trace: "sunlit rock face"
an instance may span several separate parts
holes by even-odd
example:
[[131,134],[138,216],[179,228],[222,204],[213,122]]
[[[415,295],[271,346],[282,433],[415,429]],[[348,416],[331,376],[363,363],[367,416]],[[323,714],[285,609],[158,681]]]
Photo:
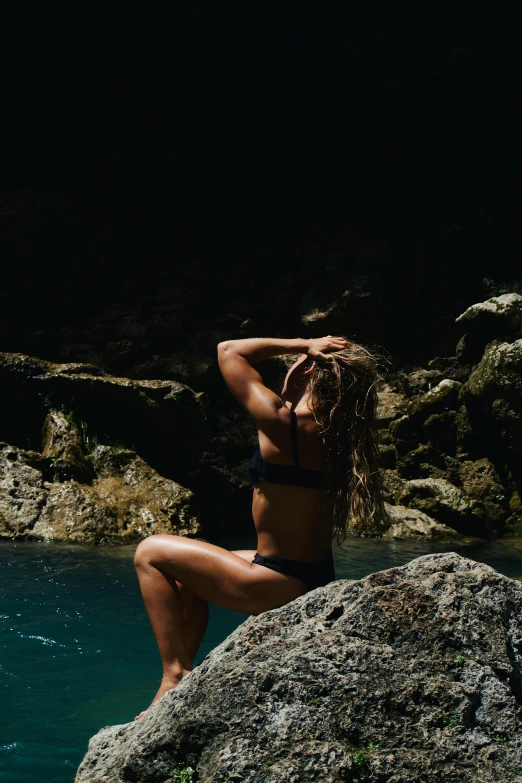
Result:
[[[193,536],[201,532],[193,493],[175,482],[160,475],[132,451],[116,446],[97,446],[88,457],[80,448],[81,441],[76,427],[54,410],[45,422],[44,450],[61,455],[57,457],[22,450],[4,443],[0,445],[0,537],[76,542],[84,544],[126,543],[138,540],[155,533],[171,533]],[[71,470],[86,470],[86,464],[89,468],[89,481],[70,477]],[[51,427],[57,420],[59,424],[59,438],[51,439]]]
[[405,566],[373,574],[359,581],[343,580],[318,589],[281,608],[249,619],[205,659],[175,690],[169,692],[138,722],[103,729],[93,738],[75,779],[76,783],[136,781],[163,783],[197,771],[201,783],[238,779],[250,783],[298,783],[315,780],[336,783],[358,780],[368,783],[397,780],[407,783],[434,783],[442,779],[464,783],[492,783],[513,779],[514,770],[522,768],[522,586],[486,566],[450,553],[418,558]]

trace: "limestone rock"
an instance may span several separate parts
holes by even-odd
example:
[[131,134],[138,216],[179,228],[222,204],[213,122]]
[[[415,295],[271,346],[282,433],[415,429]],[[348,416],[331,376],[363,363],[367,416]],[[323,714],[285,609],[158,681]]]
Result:
[[179,535],[196,536],[201,530],[197,517],[193,493],[175,482],[160,475],[131,450],[119,450],[106,446],[100,446],[92,453],[97,476],[92,486],[100,498],[110,505],[116,512],[118,526],[115,535],[119,540],[135,540],[152,534],[163,533],[175,533]]
[[[175,533],[180,535],[195,536],[201,531],[195,509],[193,492],[158,474],[132,451],[100,445],[92,454],[96,469],[96,476],[90,485],[73,480],[61,480],[55,469],[56,463],[49,459],[0,443],[0,537],[29,538],[44,540],[69,541],[86,544],[123,543],[139,540],[154,533]],[[46,476],[55,480],[46,481]]]
[[462,393],[472,426],[484,432],[491,430],[495,438],[499,439],[509,456],[519,461],[522,460],[522,338],[513,343],[493,343],[488,346],[482,359],[471,375],[467,383],[463,386]]
[[403,378],[403,384],[406,394],[410,397],[415,397],[426,393],[439,384],[445,378],[440,369],[433,368],[427,369],[420,368],[413,371]]
[[461,533],[467,535],[488,537],[492,533],[493,527],[488,521],[480,504],[463,493],[461,489],[442,478],[425,478],[408,481],[406,486],[398,498],[398,503],[410,507],[420,510]]
[[461,363],[477,363],[480,359],[487,344],[494,340],[509,341],[522,337],[522,296],[515,293],[510,293],[494,297],[484,302],[474,304],[456,319],[456,323],[466,331],[457,347],[457,357]]
[[390,422],[389,429],[390,436],[400,455],[404,455],[418,447],[419,443],[430,441],[437,445],[438,449],[448,453],[454,452],[456,444],[457,432],[456,412],[459,408],[459,393],[462,385],[458,382],[450,379],[444,379],[437,386],[421,396],[415,398],[408,403],[406,414]]
[[[100,497],[93,487],[72,480],[45,484],[46,494],[46,501],[41,513],[30,532],[32,537],[42,540],[71,541],[76,543],[95,544],[117,540],[115,534],[118,529],[118,521],[114,509]],[[21,531],[23,536],[28,531]]]
[[204,660],[176,689],[167,693],[140,721],[103,729],[93,738],[75,779],[75,783],[122,783],[126,781],[157,783],[180,779],[181,771],[193,767],[202,783],[236,779],[248,783],[302,783],[314,780],[327,783],[400,781],[404,783],[492,783],[515,780],[522,765],[522,585],[497,573],[491,568],[451,553],[421,557],[404,566],[377,573],[358,581],[343,580],[311,592],[284,607],[250,618]]
[[75,479],[81,482],[91,482],[94,475],[92,463],[84,453],[82,443],[82,438],[77,425],[63,411],[51,410],[46,417],[43,428],[42,449],[42,456],[51,460],[55,471],[61,480],[70,479]]
[[463,490],[466,495],[484,505],[487,514],[497,528],[506,518],[508,506],[508,501],[505,490],[497,472],[491,462],[486,457],[475,461],[466,460],[459,463],[459,475]]
[[384,538],[407,539],[422,539],[452,541],[458,540],[462,537],[453,529],[436,521],[423,512],[413,508],[386,504],[386,509],[391,522],[390,528],[384,533]]
[[408,481],[400,476],[397,470],[393,469],[384,469],[382,473],[385,497],[388,503],[395,504],[396,500],[404,490],[407,485]]
[[457,381],[449,379],[444,379],[439,384],[423,395],[411,401],[408,406],[406,414],[412,418],[425,420],[430,416],[449,410],[456,410],[459,406],[458,401],[461,384]]
[[42,472],[28,464],[23,451],[4,443],[0,443],[0,537],[14,537],[30,534],[44,507],[47,493],[44,487],[44,480]]
[[[104,374],[93,375],[89,367],[79,364],[56,364],[20,354],[0,353],[0,401],[10,416],[0,420],[3,431],[23,430],[28,411],[33,418],[38,409],[37,400],[46,400],[52,408],[73,410],[78,418],[88,422],[112,439],[132,444],[147,461],[164,474],[183,478],[191,467],[195,466],[202,451],[207,431],[205,406],[200,396],[191,389],[175,381],[143,380],[132,380]],[[42,425],[38,416],[38,426],[39,430]]]
[[515,293],[508,293],[493,297],[483,302],[477,303],[471,306],[456,319],[456,323],[466,329],[468,333],[478,334],[486,342],[494,339],[498,339],[522,337],[522,295]]
[[377,427],[382,428],[387,427],[391,422],[399,417],[404,413],[406,405],[406,399],[404,395],[390,387],[387,387],[378,393],[378,406],[376,416]]

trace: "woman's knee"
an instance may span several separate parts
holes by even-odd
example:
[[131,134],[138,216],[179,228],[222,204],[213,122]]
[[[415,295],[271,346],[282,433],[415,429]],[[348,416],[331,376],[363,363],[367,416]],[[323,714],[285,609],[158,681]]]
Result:
[[141,541],[137,548],[135,553],[134,562],[136,567],[142,567],[148,565],[154,565],[162,560],[166,556],[167,548],[169,552],[169,559],[172,559],[172,548],[175,543],[174,539],[179,537],[163,534],[156,534],[148,537]]

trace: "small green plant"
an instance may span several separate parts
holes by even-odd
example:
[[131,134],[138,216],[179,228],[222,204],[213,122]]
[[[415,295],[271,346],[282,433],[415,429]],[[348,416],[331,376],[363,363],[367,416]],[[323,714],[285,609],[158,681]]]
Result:
[[495,738],[496,743],[501,745],[503,746],[507,746],[508,742],[508,741],[507,737],[501,735],[497,735]]
[[173,779],[174,783],[197,783],[198,775],[197,771],[193,767],[189,766],[181,767],[174,770]]
[[477,582],[477,578],[474,574],[470,574],[462,578],[463,585],[464,584],[473,584]]
[[442,718],[443,724],[449,727],[455,727],[460,725],[460,714],[458,710],[459,709],[455,709],[449,713],[445,713]]
[[319,703],[319,700],[316,698],[312,698],[307,702],[307,706],[310,707],[317,707]]
[[[352,760],[354,767],[356,767],[360,773],[363,773],[366,769],[368,765],[369,754],[374,751],[378,750],[378,746],[371,742],[366,747],[362,747],[354,751],[352,755]],[[355,783],[355,778],[353,782]]]
[[56,463],[57,459],[55,458],[50,458],[49,460],[51,468],[53,469],[52,482],[55,483],[60,481],[59,477],[58,472],[56,469]]
[[464,656],[459,654],[454,657],[453,662],[458,665],[462,665],[464,664],[466,660]]
[[277,671],[277,667],[272,665],[271,665],[267,667],[267,669],[268,671],[273,672]]

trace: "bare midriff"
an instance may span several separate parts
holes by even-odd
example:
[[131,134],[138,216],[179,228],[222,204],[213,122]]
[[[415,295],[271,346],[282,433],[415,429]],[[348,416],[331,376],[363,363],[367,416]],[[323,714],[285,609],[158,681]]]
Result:
[[328,559],[331,554],[331,524],[325,508],[325,490],[289,485],[284,485],[261,482],[254,487],[252,511],[258,538],[258,551],[260,555],[307,562],[316,562]]

